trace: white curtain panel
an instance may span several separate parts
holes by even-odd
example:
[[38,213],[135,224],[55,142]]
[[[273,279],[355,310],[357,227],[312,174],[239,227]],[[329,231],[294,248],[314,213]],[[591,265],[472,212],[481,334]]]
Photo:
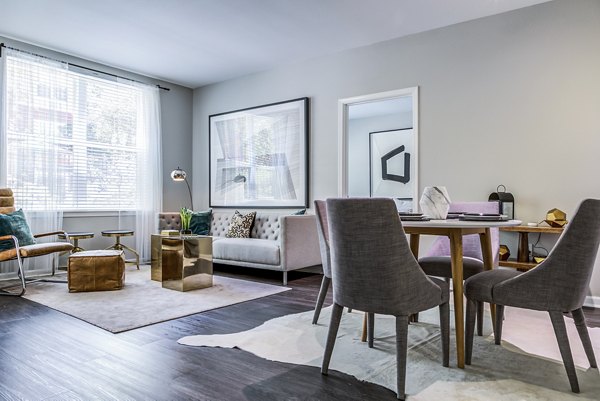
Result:
[[[59,96],[43,97],[43,106],[39,97],[31,94],[58,93],[65,87],[67,69],[66,64],[7,49],[2,58],[3,73],[2,86],[2,111],[0,135],[0,187],[10,187],[15,195],[15,205],[17,209],[22,208],[33,234],[58,231],[62,226],[63,213],[55,195],[58,191],[59,180],[57,174],[58,166],[61,162],[58,143],[60,131],[57,127],[64,123],[65,107]],[[58,254],[24,260],[24,268],[31,273],[45,273],[50,271],[53,263],[57,266]],[[15,262],[1,265],[1,273],[16,273],[17,266]],[[56,241],[56,237],[39,238],[38,242]],[[30,77],[35,77],[37,85],[33,90]],[[43,119],[37,114],[44,113]],[[26,114],[23,110],[31,111]]]
[[138,119],[137,128],[142,134],[137,137],[142,138],[138,143],[139,157],[137,165],[137,174],[138,180],[136,194],[135,231],[136,229],[135,248],[140,254],[141,261],[150,261],[150,236],[158,231],[158,214],[162,209],[162,155],[160,107],[159,88],[144,85],[140,86],[141,94],[138,104],[139,110],[138,115],[142,117]]

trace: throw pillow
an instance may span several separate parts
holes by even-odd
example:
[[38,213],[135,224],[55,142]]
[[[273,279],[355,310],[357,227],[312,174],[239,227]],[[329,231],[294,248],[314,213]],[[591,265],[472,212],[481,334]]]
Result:
[[232,218],[225,237],[232,238],[249,238],[251,229],[256,215],[256,211],[251,212],[245,215],[236,210]]
[[297,211],[293,213],[291,214],[293,215],[305,215],[306,213],[306,209],[302,209]]
[[[0,236],[9,235],[14,235],[18,240],[20,246],[30,245],[35,243],[35,240],[28,225],[23,212],[21,208],[17,211],[6,214],[0,214]],[[14,245],[12,241],[0,241],[0,251],[14,248]]]
[[193,234],[200,235],[208,235],[210,231],[211,222],[212,214],[212,209],[205,211],[197,212],[193,212],[190,223],[190,228]]

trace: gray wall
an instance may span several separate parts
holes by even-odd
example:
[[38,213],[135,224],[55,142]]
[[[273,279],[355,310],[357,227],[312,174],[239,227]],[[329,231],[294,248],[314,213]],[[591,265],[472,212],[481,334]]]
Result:
[[[415,86],[420,86],[419,184],[421,188],[430,185],[446,185],[453,200],[484,200],[501,182],[516,196],[516,216],[526,222],[542,220],[546,211],[557,206],[571,216],[580,200],[587,197],[600,198],[600,186],[595,175],[600,168],[600,0],[557,0],[548,3],[319,58],[270,71],[200,88],[194,91],[194,188],[198,206],[208,206],[208,115],[215,113],[305,96],[311,97],[310,200],[337,196],[337,100],[343,98]],[[597,262],[591,293],[600,297],[600,263]]]
[[[163,210],[177,210],[181,207],[189,204],[189,197],[186,184],[173,182],[170,178],[170,172],[178,166],[191,173],[192,171],[192,107],[193,91],[188,88],[102,65],[17,41],[0,36],[0,41],[11,47],[29,51],[57,59],[115,74],[150,84],[158,84],[171,89],[170,91],[160,90],[163,156]],[[113,213],[88,213],[84,214],[66,214],[64,221],[64,229],[68,231],[92,231],[96,233],[96,238],[88,240],[83,240],[80,245],[86,248],[103,248],[112,244],[114,239],[101,237],[100,231],[108,229],[118,228],[119,224],[123,227],[131,227],[133,223],[133,218],[125,216],[119,216]],[[134,244],[133,237],[124,238],[123,242],[131,246]]]

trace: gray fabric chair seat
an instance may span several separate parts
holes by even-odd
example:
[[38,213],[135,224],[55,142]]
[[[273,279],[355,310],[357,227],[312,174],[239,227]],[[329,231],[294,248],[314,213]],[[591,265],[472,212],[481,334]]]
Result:
[[408,319],[411,314],[439,306],[443,366],[449,366],[449,286],[445,281],[430,278],[423,272],[411,251],[393,199],[377,198],[345,198],[340,199],[328,199],[326,203],[331,261],[331,278],[333,282],[333,307],[321,373],[327,374],[344,306],[367,312],[367,328],[369,340],[369,347],[373,347],[374,314],[386,314],[396,316],[397,397],[405,400],[406,363],[408,336]]
[[272,265],[276,266],[280,264],[280,242],[276,240],[271,240],[251,238],[224,238],[213,242],[213,258],[216,259],[247,262]]
[[480,273],[466,280],[464,290],[467,298],[465,340],[465,363],[471,364],[473,345],[473,337],[476,309],[483,302],[489,302],[496,305],[496,319],[494,327],[495,344],[501,344],[504,306],[510,306],[548,312],[550,317],[568,378],[573,392],[578,393],[579,387],[563,313],[571,312],[581,341],[592,368],[597,368],[593,347],[588,332],[582,307],[587,293],[600,243],[600,199],[586,199],[579,206],[574,216],[545,260],[533,269],[523,273],[506,270],[498,270]]
[[[451,262],[450,256],[427,256],[419,259],[419,264],[425,273],[430,276],[451,278],[451,272],[448,267],[450,266]],[[484,270],[484,265],[481,260],[471,257],[464,256],[463,259],[463,278],[466,279]]]
[[492,303],[492,301],[497,302],[493,296],[494,287],[498,284],[512,278],[520,275],[522,273],[515,270],[501,269],[497,269],[495,270],[482,272],[471,277],[465,281],[464,290],[466,297],[475,301]]

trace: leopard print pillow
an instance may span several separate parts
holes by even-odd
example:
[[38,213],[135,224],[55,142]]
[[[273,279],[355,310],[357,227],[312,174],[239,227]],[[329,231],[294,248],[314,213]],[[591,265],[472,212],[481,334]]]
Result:
[[227,233],[226,232],[226,237],[231,238],[249,238],[251,229],[256,215],[256,211],[249,213],[245,215],[236,210],[230,222]]

